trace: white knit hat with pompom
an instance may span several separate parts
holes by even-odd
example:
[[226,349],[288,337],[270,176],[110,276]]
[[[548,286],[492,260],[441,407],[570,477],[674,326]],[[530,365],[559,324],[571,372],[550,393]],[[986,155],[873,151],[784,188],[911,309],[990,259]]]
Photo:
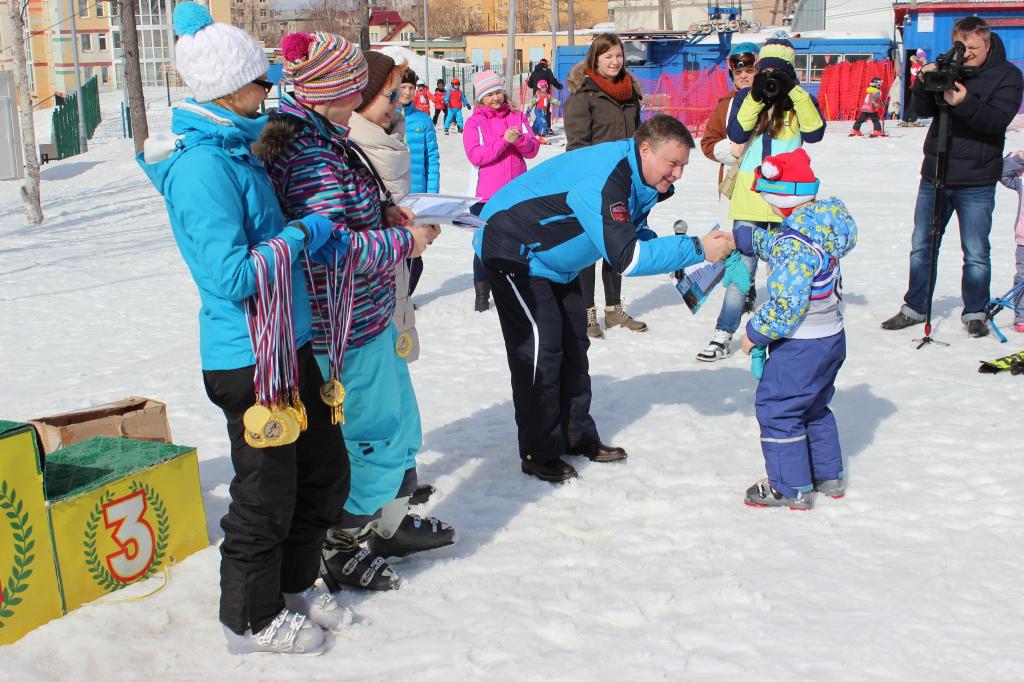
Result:
[[228,24],[214,22],[207,8],[195,2],[178,2],[173,13],[173,28],[178,37],[175,49],[177,69],[198,102],[208,102],[235,92],[268,72],[269,63],[262,49],[256,40],[239,28]]

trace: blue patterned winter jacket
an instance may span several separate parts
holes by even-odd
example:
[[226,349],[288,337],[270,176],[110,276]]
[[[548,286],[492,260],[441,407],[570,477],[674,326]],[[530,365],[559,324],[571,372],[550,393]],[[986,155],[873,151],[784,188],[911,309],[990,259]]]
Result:
[[840,259],[852,251],[857,241],[856,223],[841,200],[833,198],[813,202],[796,210],[780,224],[751,231],[740,228],[734,231],[738,250],[747,255],[754,255],[768,263],[768,300],[758,308],[746,326],[746,334],[757,346],[765,346],[781,338],[823,338],[837,333],[843,329],[840,307],[841,291]]
[[406,137],[405,142],[410,151],[411,171],[411,182],[410,193],[439,193],[439,154],[436,133],[431,117],[417,109],[411,103],[401,107],[406,122]]

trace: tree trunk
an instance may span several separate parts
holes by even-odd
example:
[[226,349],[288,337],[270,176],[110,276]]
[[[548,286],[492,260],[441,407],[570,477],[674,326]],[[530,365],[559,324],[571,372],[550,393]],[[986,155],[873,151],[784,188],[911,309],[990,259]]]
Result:
[[9,26],[14,55],[14,70],[16,82],[17,106],[19,111],[25,171],[25,182],[21,189],[21,193],[27,221],[31,224],[37,225],[43,223],[40,194],[39,178],[40,174],[34,127],[33,113],[24,41],[25,37],[25,19],[22,13],[23,2],[8,1]]
[[358,7],[360,24],[359,27],[359,41],[361,49],[365,51],[370,49],[369,26],[370,13],[368,0],[358,0]]
[[139,48],[136,17],[136,0],[121,0],[121,13],[123,56],[125,66],[126,86],[130,111],[132,131],[136,153],[142,153],[144,143],[148,136],[148,124],[139,57]]

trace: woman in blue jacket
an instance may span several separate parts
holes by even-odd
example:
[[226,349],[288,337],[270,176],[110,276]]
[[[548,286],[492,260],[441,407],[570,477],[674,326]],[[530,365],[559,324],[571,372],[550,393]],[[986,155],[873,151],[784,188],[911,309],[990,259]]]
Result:
[[[439,193],[439,153],[435,128],[429,116],[414,106],[413,102],[415,95],[417,75],[412,69],[407,69],[403,76],[399,90],[399,101],[406,125],[406,137],[405,141],[410,153],[411,177],[410,193]],[[423,270],[422,256],[411,259],[409,282],[409,296],[414,292]]]
[[[319,396],[321,377],[311,349],[311,314],[300,258],[303,250],[344,249],[345,241],[332,237],[332,223],[317,214],[286,224],[264,167],[249,151],[267,119],[257,113],[273,84],[264,80],[269,65],[257,41],[236,27],[213,22],[207,9],[193,2],[180,2],[174,11],[177,68],[195,96],[176,106],[172,116],[173,140],[150,138],[138,161],[164,199],[174,237],[200,294],[200,351],[206,395],[225,413],[234,471],[227,514],[222,519],[220,616],[230,652],[317,653],[325,647],[325,630],[340,626],[343,612],[331,595],[315,588],[325,530],[337,523],[349,488],[349,462],[340,430],[331,425],[328,409]],[[245,443],[242,416],[254,402],[254,357],[244,304],[257,292],[251,249],[270,239],[284,240],[292,258],[292,303],[299,392],[308,412],[308,428],[290,445],[257,449]],[[273,254],[265,244],[260,249],[271,263]]]

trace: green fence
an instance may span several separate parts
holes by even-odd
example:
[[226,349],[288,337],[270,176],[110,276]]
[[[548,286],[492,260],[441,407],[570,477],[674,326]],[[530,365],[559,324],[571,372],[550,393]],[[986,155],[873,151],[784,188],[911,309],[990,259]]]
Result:
[[[79,137],[79,118],[77,102],[77,92],[67,97],[63,105],[56,108],[52,117],[54,143],[56,147],[58,159],[63,159],[81,153],[81,147]],[[92,137],[101,120],[97,77],[93,77],[81,89],[85,119],[85,128],[88,139]]]

